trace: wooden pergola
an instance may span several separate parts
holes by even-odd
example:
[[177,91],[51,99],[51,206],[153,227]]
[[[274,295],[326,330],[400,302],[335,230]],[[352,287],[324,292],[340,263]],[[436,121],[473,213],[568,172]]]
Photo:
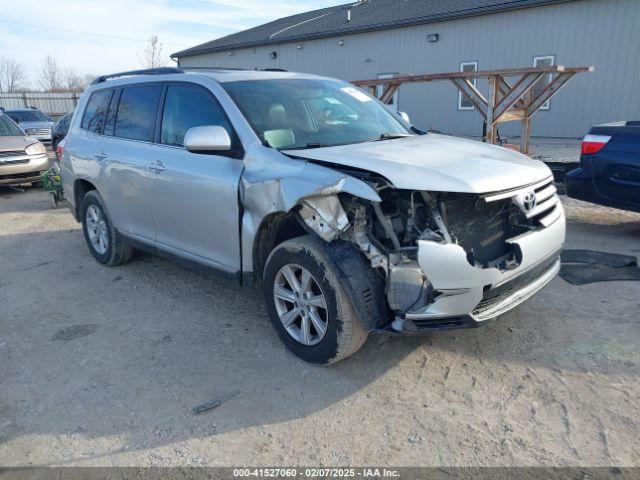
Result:
[[[352,81],[357,86],[369,89],[370,93],[378,98],[384,103],[390,103],[394,95],[402,84],[438,81],[450,81],[474,106],[476,111],[485,119],[487,127],[487,140],[495,145],[499,141],[497,130],[499,123],[511,121],[522,121],[522,131],[520,149],[522,153],[528,154],[531,130],[531,119],[534,114],[577,74],[594,71],[594,67],[567,67],[559,65],[555,66],[503,69],[499,70],[443,73],[418,75],[404,75],[391,78]],[[489,85],[488,97],[484,96],[474,84],[473,79],[487,78]],[[546,76],[552,77],[543,90],[537,91],[533,89],[537,82]]]

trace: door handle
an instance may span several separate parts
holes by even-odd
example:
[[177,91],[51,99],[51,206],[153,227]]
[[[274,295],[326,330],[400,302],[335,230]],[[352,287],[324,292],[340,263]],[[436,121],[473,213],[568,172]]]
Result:
[[108,156],[103,152],[105,151],[98,151],[94,156],[94,158],[98,161],[103,161]]
[[166,170],[166,167],[160,162],[156,162],[158,163],[149,163],[147,166],[148,170],[154,173],[158,174]]

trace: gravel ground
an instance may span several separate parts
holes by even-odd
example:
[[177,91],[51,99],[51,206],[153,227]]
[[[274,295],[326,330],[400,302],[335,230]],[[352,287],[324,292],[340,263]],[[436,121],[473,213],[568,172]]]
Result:
[[[640,466],[638,434],[640,430],[639,326],[640,282],[613,282],[574,287],[557,277],[551,286],[516,311],[480,329],[411,337],[372,336],[360,353],[333,367],[323,368],[303,364],[284,349],[270,325],[258,293],[228,283],[206,278],[161,259],[145,255],[119,268],[100,267],[89,254],[78,226],[66,209],[50,210],[46,193],[29,188],[22,191],[0,189],[0,466],[35,465],[122,466],[327,465],[453,466],[457,465]],[[565,200],[569,218],[568,245],[638,255],[640,251],[640,215]],[[191,413],[194,406],[219,397],[233,397],[218,408],[198,416]]]

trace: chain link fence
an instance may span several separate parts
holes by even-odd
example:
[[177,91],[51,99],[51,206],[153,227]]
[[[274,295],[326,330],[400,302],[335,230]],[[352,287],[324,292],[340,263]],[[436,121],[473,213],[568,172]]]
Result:
[[22,93],[0,93],[0,107],[7,109],[19,108],[34,107],[42,111],[56,120],[65,114],[73,112],[82,93],[57,93],[35,92],[24,92]]

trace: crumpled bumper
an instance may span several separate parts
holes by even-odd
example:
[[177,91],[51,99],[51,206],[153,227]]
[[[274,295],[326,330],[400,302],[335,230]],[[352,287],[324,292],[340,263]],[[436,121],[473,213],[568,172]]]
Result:
[[454,244],[445,244],[428,241],[419,241],[418,262],[437,295],[434,302],[416,311],[406,313],[406,320],[413,322],[425,322],[456,317],[469,317],[476,322],[482,322],[506,313],[532,296],[548,284],[560,270],[559,255],[564,243],[566,229],[564,212],[558,203],[561,214],[552,224],[544,228],[529,232],[508,240],[520,251],[522,258],[519,266],[515,269],[502,271],[497,268],[478,268],[471,265],[463,248]]

